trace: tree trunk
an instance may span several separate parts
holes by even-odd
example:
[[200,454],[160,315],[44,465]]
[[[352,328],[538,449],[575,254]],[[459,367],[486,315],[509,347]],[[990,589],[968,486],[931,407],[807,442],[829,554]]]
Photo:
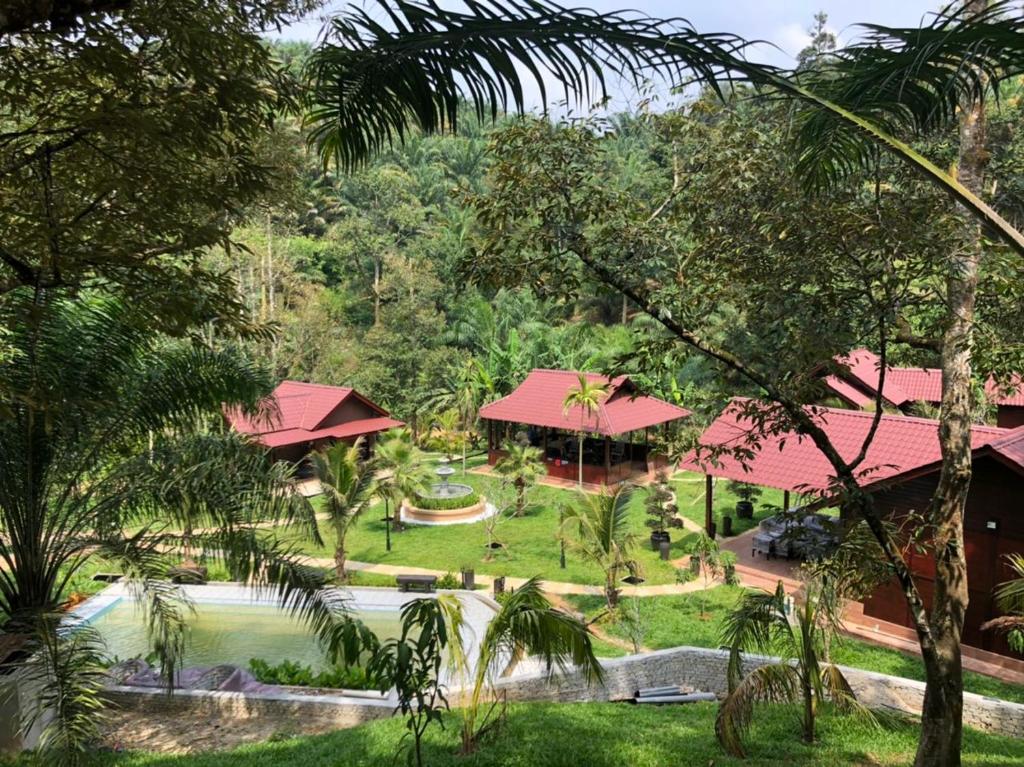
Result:
[[814,743],[815,739],[815,716],[816,716],[814,695],[810,685],[802,682],[803,702],[802,731],[802,738],[805,743]]
[[[955,767],[960,764],[963,696],[961,638],[969,596],[963,530],[964,514],[972,473],[971,422],[973,327],[982,237],[980,226],[968,218],[969,233],[959,251],[951,255],[946,283],[948,318],[941,349],[942,395],[939,431],[942,465],[932,507],[936,577],[929,623],[935,646],[935,658],[925,656],[926,688],[922,713],[922,730],[915,761],[916,767]],[[983,103],[964,104],[960,114],[959,179],[972,192],[981,193],[985,162],[985,119]],[[968,16],[986,9],[988,0],[974,0],[964,8]]]
[[339,541],[334,554],[336,576],[339,582],[343,582],[348,578],[345,570],[346,558],[346,554],[344,544]]
[[381,262],[379,257],[374,257],[374,264],[373,286],[374,300],[374,325],[379,325],[380,321],[380,291],[381,269]]
[[584,437],[582,431],[579,440],[578,472],[578,483],[580,488],[582,489],[583,483],[583,459]]

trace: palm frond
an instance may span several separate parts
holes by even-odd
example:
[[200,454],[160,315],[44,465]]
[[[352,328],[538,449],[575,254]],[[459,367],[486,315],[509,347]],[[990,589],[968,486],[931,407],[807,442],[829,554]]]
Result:
[[880,722],[870,708],[859,702],[851,686],[839,667],[830,663],[823,665],[820,671],[820,686],[834,706],[842,713],[856,716],[863,721],[876,726]]
[[727,672],[728,687],[731,691],[738,686],[743,675],[741,651],[748,649],[768,653],[779,649],[780,637],[790,640],[787,652],[792,649],[793,634],[785,610],[785,593],[780,580],[774,593],[759,591],[745,593],[736,608],[727,615],[722,627],[722,641],[730,650]]
[[106,680],[102,659],[104,654],[102,641],[95,629],[87,624],[76,625],[73,629],[59,628],[63,614],[40,616],[32,642],[34,652],[23,668],[23,690],[35,690],[36,699],[24,708],[25,715],[20,725],[23,732],[31,730],[41,722],[43,726],[37,748],[43,763],[74,767],[89,760],[88,747],[94,739],[105,716],[102,693]]
[[[931,22],[921,27],[899,28],[870,24],[860,25],[866,34],[855,44],[829,55],[825,66],[805,76],[804,82],[812,91],[872,122],[891,134],[921,136],[954,124],[961,104],[998,99],[1000,83],[1024,72],[1024,22],[1014,2],[998,0],[979,13],[968,17],[962,2],[933,15]],[[855,125],[825,110],[811,109],[802,112],[798,138],[803,149],[798,167],[813,186],[828,186],[857,169],[868,167],[874,160],[874,146]]]
[[752,719],[755,702],[792,702],[798,699],[800,686],[798,669],[789,663],[766,664],[751,670],[721,704],[716,718],[715,729],[719,742],[728,753],[739,758],[746,757],[742,742]]

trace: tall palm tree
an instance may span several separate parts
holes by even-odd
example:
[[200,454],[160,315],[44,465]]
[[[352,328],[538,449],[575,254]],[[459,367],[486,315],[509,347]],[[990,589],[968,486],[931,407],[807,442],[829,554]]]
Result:
[[[354,652],[352,626],[335,599],[321,589],[322,576],[259,524],[266,521],[298,525],[315,539],[315,521],[290,489],[290,467],[268,464],[264,450],[239,435],[206,426],[223,422],[222,407],[238,408],[256,418],[270,414],[263,401],[273,382],[258,368],[236,354],[155,336],[130,307],[113,300],[90,297],[73,302],[47,295],[15,292],[0,307],[0,320],[9,357],[0,368],[0,454],[0,621],[6,631],[33,635],[42,656],[80,652],[82,644],[54,638],[69,582],[91,560],[102,557],[138,590],[144,618],[166,677],[171,679],[184,649],[187,602],[180,589],[166,582],[167,573],[185,549],[224,563],[233,577],[273,593],[340,653]],[[40,699],[60,700],[47,741],[71,754],[99,702],[64,673],[47,676],[49,689],[65,684],[82,694],[65,695],[65,687]]]
[[538,448],[509,441],[504,446],[504,455],[494,466],[495,473],[501,476],[515,488],[516,497],[515,504],[515,516],[522,516],[526,509],[528,489],[535,483],[538,478],[547,474]]
[[472,753],[483,736],[498,724],[501,719],[493,716],[498,707],[495,703],[483,714],[484,697],[498,679],[511,675],[521,660],[528,656],[542,662],[548,673],[562,672],[571,666],[581,672],[591,681],[598,682],[602,679],[602,668],[594,654],[588,629],[582,621],[553,607],[542,591],[540,579],[534,577],[510,594],[489,624],[479,643],[479,650],[472,682],[463,704],[462,754]]
[[605,490],[598,494],[586,494],[580,493],[576,503],[567,507],[560,532],[568,547],[601,569],[605,576],[605,596],[609,610],[614,610],[618,604],[619,588],[619,576],[624,570],[635,576],[640,572],[639,562],[632,556],[640,539],[629,529],[628,508],[632,495],[632,487],[622,483],[613,491]]
[[[745,757],[742,738],[752,719],[755,701],[802,703],[802,735],[804,742],[813,743],[815,739],[815,723],[819,701],[828,699],[841,711],[856,713],[871,719],[870,713],[858,702],[849,684],[838,667],[828,661],[826,649],[831,638],[839,632],[840,603],[834,590],[822,582],[807,582],[803,601],[796,609],[795,626],[786,611],[786,595],[780,580],[774,593],[752,592],[745,594],[737,608],[727,617],[722,635],[730,650],[728,670],[729,694],[720,706],[715,727],[720,744],[733,756]],[[741,652],[747,650],[781,656],[781,661],[762,665],[743,676]]]
[[386,548],[391,551],[390,528],[392,519],[390,512],[392,507],[399,516],[403,500],[423,490],[427,484],[427,476],[421,451],[415,445],[411,435],[407,429],[398,428],[390,430],[379,437],[375,449],[377,467],[380,473],[377,480],[377,492],[385,501]]
[[567,414],[574,408],[580,408],[580,429],[578,435],[579,445],[578,468],[578,486],[582,489],[583,481],[583,467],[584,443],[587,430],[587,423],[590,417],[599,410],[600,405],[608,390],[608,385],[597,381],[592,381],[583,373],[578,373],[578,384],[568,391],[563,401],[563,411]]
[[374,485],[374,465],[361,459],[362,438],[351,444],[338,442],[321,451],[312,452],[309,457],[314,473],[320,484],[326,513],[335,538],[335,558],[336,578],[343,582],[347,577],[345,569],[346,557],[345,539],[352,524],[368,505],[372,496]]

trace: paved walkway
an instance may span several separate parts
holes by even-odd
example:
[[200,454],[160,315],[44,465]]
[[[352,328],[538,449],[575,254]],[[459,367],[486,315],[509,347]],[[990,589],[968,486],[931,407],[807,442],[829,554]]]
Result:
[[[620,594],[625,597],[641,597],[675,595],[688,593],[703,589],[703,581],[694,581],[686,584],[673,584],[626,586],[622,587]],[[391,576],[402,574],[412,574],[433,575],[439,577],[445,575],[446,571],[410,566],[350,561],[345,562],[348,570]],[[552,595],[578,595],[603,596],[604,592],[601,586],[547,580],[543,580],[543,590]],[[312,566],[334,568],[334,559],[306,557],[304,561]],[[529,579],[516,577],[505,577],[506,586],[517,589]],[[493,586],[494,577],[482,574],[476,574],[476,582],[489,587]]]

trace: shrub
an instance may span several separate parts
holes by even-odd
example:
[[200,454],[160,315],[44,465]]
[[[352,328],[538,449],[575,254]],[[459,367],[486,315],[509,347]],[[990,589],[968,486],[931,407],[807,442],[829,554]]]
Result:
[[436,584],[436,588],[443,589],[457,589],[461,587],[461,584],[458,578],[449,571],[439,578]]
[[267,684],[344,689],[373,689],[375,686],[361,666],[338,666],[319,672],[314,672],[311,667],[289,660],[284,660],[280,664],[272,665],[260,658],[254,658],[249,660],[249,670],[258,681]]
[[467,495],[454,498],[443,498],[427,497],[416,495],[414,499],[414,504],[419,508],[427,510],[451,510],[465,508],[479,503],[480,497],[476,490]]

